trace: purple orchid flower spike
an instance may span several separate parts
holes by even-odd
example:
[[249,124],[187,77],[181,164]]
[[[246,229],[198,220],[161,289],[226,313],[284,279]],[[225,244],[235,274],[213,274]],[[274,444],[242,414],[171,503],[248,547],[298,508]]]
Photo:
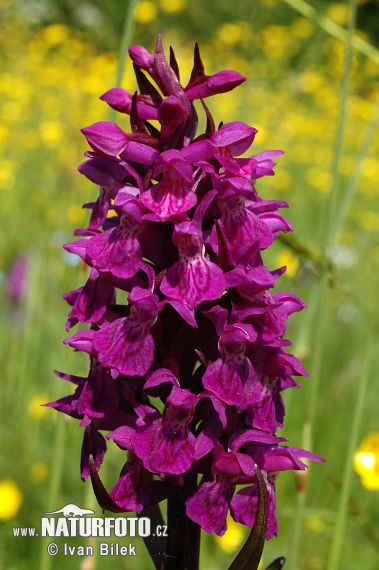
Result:
[[[260,198],[258,191],[273,174],[281,149],[252,154],[250,149],[259,135],[257,129],[239,120],[223,124],[213,118],[204,99],[232,90],[246,79],[235,70],[223,70],[207,76],[197,44],[188,83],[183,83],[173,48],[167,61],[160,35],[153,55],[140,45],[129,48],[139,91],[133,94],[121,88],[110,89],[99,98],[120,113],[130,115],[130,134],[113,122],[102,121],[81,129],[91,149],[78,170],[100,188],[97,197],[84,207],[90,211],[88,226],[74,231],[79,240],[63,246],[91,269],[85,285],[63,296],[70,306],[67,329],[84,324],[65,344],[90,356],[90,371],[86,378],[61,373],[57,376],[76,385],[75,392],[47,405],[79,421],[84,431],[81,460],[81,478],[90,477],[100,505],[115,512],[151,513],[158,525],[163,522],[158,505],[167,499],[169,539],[167,553],[162,553],[162,543],[152,536],[147,545],[158,570],[198,569],[200,529],[223,535],[229,511],[236,522],[252,527],[249,539],[230,569],[258,568],[264,541],[278,534],[275,480],[281,471],[306,469],[300,458],[320,462],[318,455],[293,447],[280,445],[286,440],[276,434],[284,424],[285,408],[280,392],[299,385],[294,376],[308,376],[300,361],[286,350],[292,345],[285,337],[288,317],[306,307],[294,294],[270,291],[286,269],[267,270],[261,252],[271,246],[280,232],[292,231],[292,227],[278,211],[288,206],[285,201]],[[98,473],[106,459],[107,444],[120,447],[120,466],[109,495]],[[201,133],[194,101],[199,100],[205,115],[205,129]]]

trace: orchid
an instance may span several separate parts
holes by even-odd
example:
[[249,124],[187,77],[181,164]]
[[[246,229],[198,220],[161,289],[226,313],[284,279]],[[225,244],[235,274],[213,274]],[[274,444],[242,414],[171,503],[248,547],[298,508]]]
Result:
[[[287,317],[306,306],[291,293],[270,293],[285,267],[270,272],[263,264],[261,252],[274,242],[279,232],[292,231],[291,225],[278,213],[287,203],[258,197],[256,180],[274,175],[275,159],[283,153],[276,149],[245,157],[258,134],[256,129],[240,121],[217,126],[203,99],[235,89],[246,79],[236,71],[228,70],[206,76],[197,44],[194,53],[194,63],[188,84],[183,88],[173,49],[167,62],[160,36],[153,56],[142,46],[129,47],[140,93],[132,94],[119,88],[106,92],[100,98],[118,112],[130,115],[131,134],[104,120],[81,130],[92,149],[78,171],[100,187],[97,201],[84,206],[91,210],[89,225],[74,232],[80,239],[64,247],[79,256],[91,270],[86,285],[63,296],[71,307],[66,330],[81,322],[91,325],[64,342],[72,347],[89,354],[91,364],[88,379],[57,373],[77,386],[75,393],[47,405],[77,419],[85,429],[81,465],[82,478],[91,476],[97,496],[105,496],[98,474],[106,453],[106,440],[111,440],[126,453],[120,475],[102,507],[139,512],[168,498],[168,524],[179,524],[170,519],[174,502],[187,522],[182,524],[182,541],[191,540],[201,529],[223,535],[229,510],[234,520],[253,528],[257,513],[261,475],[268,493],[267,541],[277,534],[275,480],[279,471],[306,469],[298,457],[322,461],[315,453],[279,445],[287,440],[275,434],[283,426],[284,406],[279,392],[299,385],[292,377],[308,375],[298,359],[283,350],[291,344],[285,337]],[[169,555],[161,560],[166,568],[179,568],[177,547],[171,545]],[[197,134],[198,120],[194,100],[199,100],[207,119],[205,132]],[[197,568],[196,552],[183,568]],[[127,292],[127,305],[118,301]]]

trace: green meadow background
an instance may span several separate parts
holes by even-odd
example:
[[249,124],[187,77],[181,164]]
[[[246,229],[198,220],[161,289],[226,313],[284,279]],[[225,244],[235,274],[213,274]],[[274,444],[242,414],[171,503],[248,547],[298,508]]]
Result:
[[[279,535],[265,545],[262,569],[279,556],[286,556],[285,570],[379,570],[379,444],[372,444],[379,431],[378,343],[379,291],[379,1],[371,0],[356,2],[284,0],[141,0],[137,2],[113,0],[0,0],[1,35],[0,40],[0,366],[1,374],[0,567],[8,570],[89,569],[153,569],[142,542],[135,539],[137,557],[63,557],[63,544],[87,546],[86,539],[55,539],[61,551],[53,558],[46,554],[49,539],[13,537],[12,527],[39,527],[41,514],[72,503],[99,511],[89,482],[81,483],[79,470],[82,430],[76,422],[40,405],[66,395],[72,388],[53,374],[53,369],[85,376],[88,359],[63,345],[68,308],[61,295],[85,283],[86,270],[61,248],[62,244],[73,240],[74,228],[85,227],[88,214],[81,206],[95,197],[98,190],[76,171],[88,147],[79,129],[109,117],[109,110],[98,97],[115,85],[122,70],[119,54],[123,38],[153,50],[158,32],[162,34],[166,54],[170,45],[174,46],[185,85],[191,70],[194,42],[199,43],[207,74],[227,68],[236,69],[248,79],[234,91],[207,100],[216,122],[241,120],[259,129],[251,152],[281,148],[275,177],[258,180],[257,189],[262,198],[286,200],[290,207],[284,213],[295,229],[292,235],[281,236],[263,257],[270,270],[287,264],[287,272],[277,287],[297,294],[309,307],[289,320],[287,336],[309,372],[300,389],[285,395],[287,413],[283,433],[293,447],[306,447],[325,458],[326,464],[315,464],[299,479],[293,472],[281,473],[277,481]],[[221,541],[204,534],[201,569],[227,570],[246,535],[246,528],[232,526]],[[110,444],[100,475],[110,491],[124,462],[122,453]],[[8,284],[12,266],[21,255],[25,261],[26,290],[18,301],[9,297]],[[131,64],[126,63],[121,85],[132,92],[135,88]],[[368,459],[359,474],[353,468],[357,450],[366,451]],[[125,25],[126,14],[135,7],[133,25]],[[117,122],[127,130],[126,118]]]

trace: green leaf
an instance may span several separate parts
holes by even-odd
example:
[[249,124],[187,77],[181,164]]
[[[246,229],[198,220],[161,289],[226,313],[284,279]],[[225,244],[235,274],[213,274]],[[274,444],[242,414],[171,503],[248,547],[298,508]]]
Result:
[[[120,507],[115,503],[106,490],[101,480],[96,467],[96,463],[91,453],[89,456],[89,467],[92,486],[99,505],[104,511],[107,510],[116,513],[124,513],[128,511]],[[143,538],[145,544],[155,566],[156,570],[163,570],[166,557],[167,545],[167,540],[163,537],[152,535]],[[149,507],[145,507],[137,516],[147,516],[151,520],[153,529],[159,525],[163,525],[164,521],[160,509],[158,505],[154,505]]]
[[256,475],[258,491],[258,501],[256,514],[254,524],[245,544],[229,568],[229,570],[257,570],[260,562],[265,541],[268,517],[268,495],[266,485],[262,473],[256,464]]

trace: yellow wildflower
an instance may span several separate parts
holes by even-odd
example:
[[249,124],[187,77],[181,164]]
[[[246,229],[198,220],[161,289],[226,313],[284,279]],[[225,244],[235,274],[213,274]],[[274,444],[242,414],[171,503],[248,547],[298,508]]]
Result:
[[0,189],[6,189],[13,185],[14,177],[14,166],[10,160],[6,159],[0,161]]
[[327,10],[327,16],[335,22],[340,25],[344,25],[348,21],[349,15],[349,7],[343,3],[339,2],[337,3],[332,3]]
[[13,480],[9,479],[5,479],[0,482],[0,520],[8,521],[16,515],[22,502],[23,497],[21,492],[18,487]]
[[174,13],[179,12],[185,8],[186,4],[186,0],[160,0],[160,6],[163,11],[169,13]]
[[34,396],[30,402],[28,409],[29,416],[36,420],[42,419],[46,415],[47,409],[41,405],[49,401],[48,395],[41,393]]
[[231,46],[243,41],[241,40],[245,40],[249,37],[250,27],[243,22],[239,22],[231,23],[229,22],[222,25],[217,31],[217,36],[221,43]]
[[376,232],[379,228],[379,214],[373,211],[360,211],[357,216],[359,225],[366,230]]
[[317,534],[322,533],[325,529],[325,524],[323,520],[318,516],[311,516],[307,519],[306,524],[307,530],[311,533]]
[[308,94],[312,94],[318,92],[319,88],[323,83],[324,79],[321,74],[314,71],[309,70],[302,73],[299,78],[299,86],[302,91]]
[[70,33],[70,29],[62,24],[54,24],[50,25],[43,29],[41,34],[45,43],[49,46],[54,46],[59,44],[63,44],[67,39]]
[[67,209],[67,216],[70,222],[74,224],[81,224],[84,220],[86,216],[86,211],[82,208],[80,204],[71,204]]
[[364,439],[354,455],[354,468],[361,478],[361,482],[364,487],[371,490],[379,490],[379,432],[370,432]]
[[226,552],[233,552],[239,546],[243,539],[244,535],[240,525],[235,522],[229,515],[227,521],[227,531],[222,537],[216,536],[214,538],[217,544]]
[[291,175],[288,171],[282,170],[279,174],[274,177],[273,178],[271,183],[273,188],[274,188],[280,191],[290,190],[293,186],[293,179]]
[[286,266],[286,275],[289,277],[293,277],[296,273],[299,267],[299,261],[291,249],[284,249],[277,258],[277,263],[281,266]]
[[30,476],[33,482],[38,483],[43,483],[47,478],[49,473],[49,469],[47,464],[44,462],[40,461],[33,464],[30,470]]
[[291,45],[293,42],[293,38],[289,35],[286,27],[277,25],[268,25],[267,27],[262,29],[257,35],[259,40],[260,40],[261,46],[267,58],[273,60],[280,61],[287,57],[290,52],[291,54]]
[[323,193],[329,193],[331,190],[333,179],[332,175],[328,172],[321,169],[317,167],[312,167],[307,171],[306,178],[308,183],[314,187],[319,191]]
[[379,175],[379,161],[377,158],[371,157],[367,157],[364,159],[363,172],[363,176],[367,178],[372,182],[375,184],[378,179]]
[[312,22],[306,18],[297,18],[293,23],[291,27],[292,28],[292,32],[297,36],[301,38],[306,38],[310,36],[312,34],[314,27]]
[[57,146],[61,140],[62,136],[62,126],[60,122],[54,121],[46,121],[41,124],[40,129],[40,136],[42,140],[48,148],[53,148]]
[[135,20],[139,23],[146,24],[152,22],[156,17],[157,13],[157,9],[154,3],[148,0],[142,0],[137,4],[134,12],[134,16]]

